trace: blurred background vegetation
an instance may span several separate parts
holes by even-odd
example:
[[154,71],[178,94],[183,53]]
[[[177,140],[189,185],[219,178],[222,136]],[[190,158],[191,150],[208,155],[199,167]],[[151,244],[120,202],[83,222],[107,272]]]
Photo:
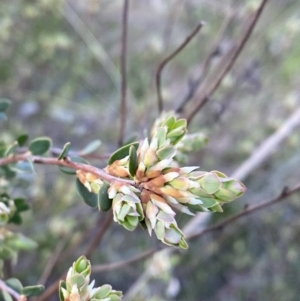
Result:
[[[0,5],[0,96],[12,99],[8,121],[1,121],[1,139],[12,142],[18,135],[29,132],[31,138],[46,135],[52,138],[55,146],[60,148],[70,140],[74,150],[80,150],[92,140],[99,139],[103,142],[98,153],[109,153],[117,148],[120,114],[120,78],[119,65],[122,9],[123,0],[27,0],[19,1],[1,0]],[[200,165],[202,170],[219,170],[230,175],[255,152],[258,146],[279,129],[300,106],[299,83],[300,75],[300,4],[298,0],[270,0],[245,48],[231,71],[205,106],[195,117],[190,125],[190,132],[202,131],[208,135],[210,141],[206,148],[190,156],[188,165]],[[144,283],[132,301],[146,300],[211,301],[299,300],[300,274],[300,254],[299,250],[300,228],[299,216],[300,208],[299,194],[284,202],[235,222],[221,232],[216,232],[191,241],[189,250],[172,255],[169,267]],[[238,37],[247,18],[260,1],[250,0],[167,0],[131,0],[130,5],[128,31],[128,113],[125,134],[128,139],[134,134],[141,138],[158,115],[154,76],[159,62],[178,46],[202,19],[207,24],[196,37],[164,70],[162,84],[166,110],[174,110],[179,107],[194,80],[200,76],[204,60],[210,52],[226,20],[231,20],[211,60],[212,70]],[[12,194],[16,196],[26,194],[33,212],[24,214],[25,222],[22,231],[37,242],[39,246],[35,252],[20,254],[17,264],[7,268],[7,272],[21,279],[25,285],[37,283],[54,253],[60,258],[49,275],[43,276],[47,286],[57,279],[86,248],[99,229],[92,227],[106,216],[85,206],[76,192],[73,177],[60,173],[56,167],[36,166],[36,174],[18,176]],[[267,159],[243,179],[248,189],[243,198],[224,207],[224,214],[212,213],[206,223],[212,224],[233,213],[241,211],[246,204],[251,205],[267,200],[279,194],[284,186],[296,185],[300,178],[300,138],[298,125]],[[114,223],[106,233],[102,242],[90,258],[93,265],[117,262],[156,246],[156,241],[140,228],[131,234]],[[126,292],[145,270],[144,261],[134,263],[118,270],[93,274],[98,284],[109,283],[116,289]],[[106,161],[92,160],[92,165],[105,167]],[[184,225],[186,218],[181,216],[178,224]],[[192,103],[187,103],[187,111],[192,108]],[[208,74],[213,77],[215,71]]]

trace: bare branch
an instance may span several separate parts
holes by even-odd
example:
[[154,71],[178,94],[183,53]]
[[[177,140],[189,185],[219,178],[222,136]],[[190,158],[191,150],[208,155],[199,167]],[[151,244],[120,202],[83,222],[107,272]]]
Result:
[[233,13],[229,13],[225,19],[224,20],[214,41],[212,45],[211,50],[204,61],[204,62],[201,69],[201,73],[199,77],[189,83],[189,88],[188,93],[187,93],[179,107],[177,108],[176,113],[182,113],[186,105],[194,96],[196,91],[203,82],[207,75],[210,69],[213,58],[219,54],[220,45],[230,24],[233,21],[234,17]]
[[151,249],[149,250],[144,252],[132,258],[125,260],[117,262],[110,264],[96,265],[92,267],[92,271],[95,273],[100,273],[122,268],[123,267],[132,263],[148,257],[155,253],[156,249]]
[[27,299],[25,295],[21,295],[8,286],[6,284],[3,280],[0,279],[0,292],[1,290],[6,292],[14,298],[15,300],[20,301],[26,301]]
[[18,155],[2,158],[0,160],[0,166],[5,165],[16,162],[30,160],[34,163],[39,164],[52,165],[63,166],[71,168],[75,170],[81,170],[92,173],[98,176],[102,179],[108,182],[112,182],[117,181],[126,183],[131,185],[135,185],[134,181],[123,179],[109,175],[103,170],[90,165],[70,161],[69,159],[59,160],[56,158],[51,158],[36,156],[32,156],[28,153]]
[[123,143],[124,134],[126,123],[126,118],[127,112],[126,107],[127,85],[126,63],[127,49],[127,36],[128,16],[129,0],[124,0],[123,12],[122,21],[122,32],[121,45],[122,43],[120,59],[121,67],[121,99],[120,110],[121,114],[120,116],[121,120],[120,121],[119,138],[118,142],[120,147]]
[[162,71],[166,64],[172,60],[176,55],[180,53],[193,38],[205,24],[204,22],[200,22],[190,34],[186,38],[184,42],[173,52],[160,63],[156,72],[156,85],[158,101],[158,108],[159,112],[162,112],[163,108],[163,101],[161,91],[161,75]]
[[198,238],[210,232],[211,232],[222,229],[238,219],[270,206],[284,200],[293,194],[300,191],[300,183],[297,184],[297,185],[290,189],[286,188],[283,189],[280,195],[270,200],[263,202],[260,204],[248,207],[243,211],[224,220],[217,224],[210,227],[208,227],[199,231],[195,232],[187,237],[187,239],[191,239]]
[[111,224],[112,220],[113,222],[113,217],[112,212],[108,212],[106,218],[104,222],[103,222],[101,218],[98,219],[97,225],[97,229],[101,228],[100,229],[100,232],[98,229],[98,232],[96,236],[92,239],[90,244],[84,254],[86,257],[90,257],[93,252],[95,249],[100,243],[104,235]]
[[204,106],[211,96],[219,86],[226,75],[232,68],[236,60],[240,54],[249,38],[262,12],[264,7],[268,0],[262,0],[261,4],[255,13],[253,17],[239,43],[230,50],[229,55],[225,57],[225,65],[223,61],[219,62],[221,63],[215,68],[218,70],[216,74],[216,79],[203,91],[201,91],[201,95],[197,102],[195,106],[189,113],[186,117],[188,124],[192,120],[196,113],[200,111],[200,109]]

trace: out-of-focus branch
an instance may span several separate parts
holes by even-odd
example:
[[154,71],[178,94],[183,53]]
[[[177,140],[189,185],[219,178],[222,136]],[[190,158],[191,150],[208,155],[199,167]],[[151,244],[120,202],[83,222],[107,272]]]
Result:
[[146,258],[151,256],[157,250],[155,249],[151,249],[137,255],[132,258],[114,263],[110,264],[96,265],[92,267],[92,271],[95,273],[98,273],[105,272],[121,268],[128,265],[132,263]]
[[102,179],[106,181],[111,182],[117,181],[126,183],[131,185],[135,185],[134,181],[123,179],[109,175],[103,170],[90,165],[70,161],[67,158],[63,160],[59,160],[56,158],[51,158],[36,156],[31,156],[30,153],[23,153],[25,154],[16,155],[3,158],[0,159],[0,166],[5,165],[16,162],[29,160],[34,163],[39,164],[52,165],[63,166],[71,168],[75,170],[81,170],[92,173],[99,176]]
[[233,47],[228,54],[219,64],[216,68],[217,71],[215,80],[211,83],[207,83],[207,87],[204,87],[199,98],[196,103],[196,104],[187,115],[186,118],[189,123],[200,109],[204,106],[211,96],[219,86],[224,78],[227,74],[232,68],[238,57],[243,49],[251,34],[268,0],[262,0],[261,4],[254,14],[251,21],[245,31],[239,43],[233,46]]
[[203,26],[205,22],[200,22],[190,34],[186,38],[184,42],[173,52],[160,63],[156,72],[156,85],[158,101],[158,108],[159,112],[162,112],[163,108],[163,102],[161,90],[161,77],[162,71],[166,64],[172,60],[176,55],[180,53],[193,38],[199,31]]
[[300,125],[300,106],[285,122],[279,129],[264,141],[259,147],[254,150],[252,155],[234,172],[232,176],[239,179],[242,179],[249,174],[249,172],[256,168],[271,154],[276,150],[278,146],[284,139],[288,137],[290,133],[294,130],[294,128]]
[[[84,253],[84,256],[88,257],[92,256],[91,255],[95,249],[100,243],[103,237],[110,225],[112,221],[112,214],[108,214],[108,215],[102,225],[102,220],[98,219],[98,221],[95,228],[93,229],[99,229],[99,227],[101,227],[100,231],[98,233],[95,238],[92,239],[90,245],[89,245]],[[42,295],[38,297],[37,301],[45,301],[58,291],[58,287],[60,280],[65,279],[67,274],[67,272],[63,274],[54,281],[45,291]]]
[[121,70],[121,92],[120,115],[120,121],[119,138],[118,143],[120,147],[123,143],[124,134],[126,123],[126,118],[127,120],[126,113],[127,113],[126,108],[127,85],[126,61],[127,55],[127,36],[128,16],[129,0],[124,0],[123,12],[122,21],[122,27],[121,50],[120,60]]
[[189,83],[189,88],[187,93],[182,102],[179,106],[176,111],[176,113],[182,113],[185,107],[190,100],[194,97],[195,93],[199,87],[203,82],[207,75],[211,67],[211,65],[213,58],[219,54],[220,45],[225,35],[228,28],[232,22],[234,18],[234,17],[233,13],[229,13],[226,18],[225,18],[215,39],[212,45],[211,50],[204,61],[204,62],[201,69],[201,73],[199,77]]
[[217,224],[195,232],[192,234],[187,236],[188,239],[191,239],[198,238],[210,232],[211,232],[222,229],[235,221],[240,218],[248,215],[275,204],[279,202],[284,200],[293,194],[300,191],[300,183],[297,184],[297,185],[290,189],[286,188],[283,189],[280,195],[272,199],[250,207],[248,207],[243,211],[224,220]]
[[27,299],[25,295],[21,295],[8,286],[6,284],[3,280],[0,279],[0,290],[7,292],[8,294],[12,296],[15,300],[20,301],[26,301]]
[[108,212],[106,215],[106,220],[105,218],[104,222],[99,218],[97,223],[97,227],[96,228],[100,229],[96,235],[91,241],[91,242],[84,254],[87,258],[91,256],[91,255],[95,249],[100,243],[104,235],[108,229],[111,224],[112,220],[113,222],[113,217],[112,212]]

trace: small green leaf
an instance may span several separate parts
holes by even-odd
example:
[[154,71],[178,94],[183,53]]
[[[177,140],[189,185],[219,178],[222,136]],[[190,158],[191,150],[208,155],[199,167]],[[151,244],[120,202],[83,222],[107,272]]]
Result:
[[19,280],[15,278],[9,278],[11,279],[7,279],[5,282],[7,285],[8,286],[18,293],[20,294],[23,288],[23,286]]
[[51,139],[47,137],[40,137],[31,141],[30,146],[29,144],[29,149],[33,155],[42,155],[46,153],[50,148],[52,143]]
[[169,145],[167,146],[166,146],[160,149],[156,152],[157,155],[160,160],[166,159],[173,158],[176,153],[176,149],[173,145]]
[[173,116],[170,117],[166,120],[163,122],[161,126],[167,126],[168,130],[172,129],[176,121],[175,117]]
[[198,180],[198,181],[203,189],[209,194],[213,194],[217,191],[218,191],[222,184],[218,177],[215,173],[208,173],[208,174]]
[[18,212],[16,212],[9,220],[8,222],[11,223],[18,225],[21,225],[23,220],[22,219],[22,218]]
[[64,145],[63,149],[58,158],[58,160],[61,160],[65,158],[65,156],[66,158],[70,149],[71,144],[72,143],[68,142]]
[[147,228],[147,226],[144,218],[143,220],[139,222],[141,227],[142,227],[142,229],[146,230]]
[[108,196],[108,190],[110,186],[109,184],[103,184],[103,185],[99,191],[98,194],[98,209],[101,211],[107,211],[111,208],[112,204],[112,198],[111,200]]
[[5,112],[11,103],[12,102],[8,99],[6,99],[2,98],[1,100],[0,98],[0,112]]
[[85,147],[83,147],[85,148],[78,153],[82,156],[93,153],[101,144],[101,141],[99,140],[95,140],[91,142]]
[[76,179],[76,187],[79,194],[87,205],[94,208],[97,207],[98,203],[98,195],[94,193],[89,191],[80,181],[77,177]]
[[62,291],[62,288],[66,289],[66,282],[62,280],[59,282],[59,295],[60,301],[65,301]]
[[219,212],[223,212],[223,211],[222,207],[218,204],[217,204],[214,206],[209,208],[210,211]]
[[108,161],[108,165],[111,165],[114,161],[122,159],[127,156],[129,155],[130,146],[132,146],[132,145],[137,149],[139,145],[139,142],[136,142],[129,144],[122,147],[115,151],[110,157]]
[[9,146],[8,146],[6,150],[4,155],[7,157],[8,156],[15,153],[16,150],[18,146],[18,142],[16,141],[15,141]]
[[13,301],[12,297],[5,291],[0,291],[0,301]]
[[28,134],[22,134],[18,136],[17,139],[16,139],[20,147],[25,145],[28,140],[29,136]]
[[134,177],[136,173],[138,166],[137,154],[136,149],[132,144],[129,149],[129,171],[131,175],[132,176]]
[[26,211],[26,210],[30,209],[30,206],[26,203],[25,199],[21,198],[15,198],[14,201],[16,207],[18,212]]
[[[89,164],[89,162],[83,158],[82,157],[74,156],[69,156],[70,161],[79,163],[88,164]],[[63,172],[67,174],[74,175],[76,174],[76,170],[73,169],[68,167],[63,166],[59,166],[59,169]]]
[[33,296],[37,296],[44,292],[44,288],[45,289],[43,285],[37,285],[33,286],[28,286],[23,288],[21,293],[26,296],[29,297]]

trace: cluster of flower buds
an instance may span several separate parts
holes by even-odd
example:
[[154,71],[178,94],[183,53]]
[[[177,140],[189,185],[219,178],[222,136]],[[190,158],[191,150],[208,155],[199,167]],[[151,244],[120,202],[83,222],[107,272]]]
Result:
[[[177,155],[181,152],[187,152],[203,146],[206,142],[206,137],[201,134],[187,135],[187,123],[185,119],[178,119],[168,114],[166,120],[158,119],[152,130],[151,140],[147,138],[139,143],[134,143],[124,146],[111,155],[105,171],[111,175],[120,178],[106,187],[103,181],[96,176],[81,171],[77,172],[78,178],[90,192],[99,193],[101,202],[102,197],[112,205],[114,220],[130,231],[134,230],[139,223],[147,227],[150,236],[153,230],[158,238],[165,244],[177,247],[188,248],[182,232],[175,221],[175,210],[193,215],[193,211],[213,211],[222,212],[222,204],[229,202],[241,196],[245,190],[245,186],[237,180],[228,177],[223,173],[216,171],[209,172],[197,171],[198,167],[186,167],[180,168],[175,160]],[[127,182],[132,180],[132,184]]]
[[128,230],[133,231],[137,226],[144,218],[144,214],[141,202],[139,198],[136,194],[140,193],[140,191],[134,187],[130,185],[126,185],[121,182],[114,182],[108,190],[108,197],[113,200],[112,203],[112,208],[114,217],[114,221],[117,222]]
[[77,176],[80,181],[88,190],[90,192],[98,193],[101,188],[104,184],[104,183],[97,175],[87,172],[81,170],[77,170],[76,172]]
[[114,291],[110,285],[104,285],[98,288],[94,288],[94,281],[90,282],[91,266],[90,261],[83,256],[81,256],[72,266],[69,270],[67,274],[66,281],[61,281],[59,287],[59,293],[60,301],[117,301],[121,300],[122,296],[122,291]]

